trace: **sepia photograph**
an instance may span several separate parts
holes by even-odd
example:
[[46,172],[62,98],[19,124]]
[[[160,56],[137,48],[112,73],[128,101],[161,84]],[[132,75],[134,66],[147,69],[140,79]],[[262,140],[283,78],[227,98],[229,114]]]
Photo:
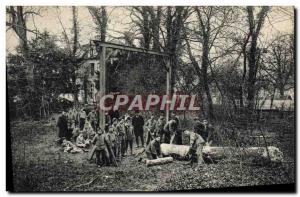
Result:
[[9,5],[5,7],[6,33],[5,56],[6,84],[6,190],[10,192],[220,192],[296,192],[296,105],[295,101],[296,73],[296,10],[295,6],[206,6],[200,5],[172,6],[159,5],[151,6],[103,6],[99,2],[99,6],[35,6]]

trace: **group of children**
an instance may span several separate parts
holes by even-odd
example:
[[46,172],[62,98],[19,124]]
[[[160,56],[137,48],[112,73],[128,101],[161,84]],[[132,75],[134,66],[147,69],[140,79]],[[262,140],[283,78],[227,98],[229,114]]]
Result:
[[[75,153],[82,152],[86,152],[90,151],[89,160],[92,160],[94,155],[96,158],[96,163],[98,167],[106,165],[112,165],[116,166],[126,155],[133,155],[133,142],[136,138],[138,148],[138,139],[140,136],[142,143],[142,147],[145,148],[145,152],[148,159],[155,159],[160,156],[160,143],[182,144],[182,133],[178,130],[179,120],[173,113],[170,118],[170,119],[167,123],[162,115],[157,119],[152,114],[145,124],[143,118],[140,114],[136,114],[131,117],[127,114],[120,117],[109,117],[110,120],[107,123],[104,130],[98,127],[98,117],[97,112],[93,110],[87,114],[84,109],[76,109],[72,108],[67,113],[63,112],[62,113],[58,120],[57,127],[60,129],[59,134],[60,140],[65,152]],[[187,135],[191,135],[191,145],[200,160],[203,143],[207,139],[203,140],[201,136],[197,137],[199,134],[205,138],[207,137],[203,132],[203,123],[196,120],[195,123],[194,132],[185,134]],[[146,147],[143,146],[144,138],[144,128],[146,131]]]
[[89,159],[92,159],[94,153],[96,157],[96,163],[98,167],[105,165],[115,165],[119,162],[128,154],[133,155],[133,146],[134,134],[131,117],[126,114],[119,119],[113,118],[111,125],[107,124],[104,131],[100,128],[98,128],[96,134],[91,142],[94,146],[91,155]]
[[57,124],[58,130],[58,138],[59,136],[58,142],[61,143],[64,148],[64,151],[74,153],[86,151],[90,146],[93,139],[96,133],[96,125],[97,121],[96,112],[93,110],[87,115],[85,110],[72,108],[66,113],[64,110],[58,118]]

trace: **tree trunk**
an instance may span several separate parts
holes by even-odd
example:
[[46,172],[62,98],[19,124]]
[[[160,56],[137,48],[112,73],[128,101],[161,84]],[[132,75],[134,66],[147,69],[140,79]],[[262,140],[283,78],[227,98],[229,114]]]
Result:
[[[246,148],[228,147],[216,147],[204,146],[203,149],[203,155],[215,161],[227,158],[239,158],[243,157],[243,159],[245,159],[264,161],[268,160],[274,162],[282,162],[283,160],[283,153],[277,148],[273,146],[268,146],[268,150],[266,150],[266,147],[250,147]],[[182,157],[186,157],[188,154],[190,147],[191,146],[183,145],[165,144],[161,144],[161,151],[164,156],[172,155],[176,155]]]
[[142,23],[142,29],[141,27],[143,37],[141,41],[141,46],[146,49],[150,49],[151,36],[150,31],[150,27],[149,14],[146,7],[142,7],[142,14],[141,12],[143,20]]
[[208,106],[208,118],[210,119],[214,119],[213,106],[212,98],[211,97],[209,85],[208,80],[208,76],[207,69],[208,71],[209,58],[208,56],[209,52],[209,48],[208,37],[204,38],[203,46],[202,61],[202,74],[204,90],[207,96]]
[[93,18],[94,21],[97,26],[98,36],[101,41],[105,41],[106,37],[107,24],[108,20],[107,12],[105,7],[103,6],[102,6],[99,8],[93,6],[89,6],[88,9]]
[[284,84],[281,83],[279,87],[280,98],[284,98]]
[[257,50],[256,46],[257,44],[256,37],[252,37],[251,46],[249,56],[249,65],[248,82],[248,94],[247,98],[248,102],[248,108],[251,110],[253,110],[255,101],[254,102],[255,96],[255,92],[256,74],[255,72],[256,68],[256,56]]
[[239,94],[240,100],[240,107],[244,108],[243,94],[244,96],[244,87],[246,79],[247,69],[247,53],[246,49],[250,36],[250,34],[249,34],[246,39],[245,43],[244,43],[242,51],[243,57],[243,70],[242,79],[242,83],[240,87],[240,96]]
[[[19,39],[21,50],[22,53],[25,59],[25,61],[28,55],[28,45],[26,17],[24,14],[23,6],[9,6],[8,11],[6,12],[8,12],[11,19],[11,23],[7,25],[11,26],[14,31],[18,37]],[[26,66],[26,73],[29,84],[33,85],[34,81],[33,80],[33,75],[34,75],[33,71],[33,67],[31,63],[27,63]]]
[[103,5],[101,8],[101,16],[102,22],[100,34],[101,36],[101,41],[105,42],[106,38],[107,23],[108,19],[107,12],[106,13],[106,9]]
[[260,11],[257,15],[257,17],[255,20],[254,13],[254,9],[252,6],[248,6],[247,9],[249,27],[249,31],[251,39],[250,46],[249,56],[248,60],[249,64],[249,68],[247,88],[248,93],[247,97],[248,103],[248,108],[251,112],[254,109],[255,105],[255,97],[256,91],[255,89],[257,69],[258,67],[257,63],[258,65],[257,57],[258,59],[257,41],[259,34],[264,22],[267,13],[269,9],[269,7],[262,7]]
[[159,31],[160,33],[161,14],[162,14],[161,8],[159,5],[157,8],[156,15],[153,8],[148,8],[151,9],[151,26],[153,41],[153,50],[158,51],[160,51],[160,41],[159,43],[160,36]]

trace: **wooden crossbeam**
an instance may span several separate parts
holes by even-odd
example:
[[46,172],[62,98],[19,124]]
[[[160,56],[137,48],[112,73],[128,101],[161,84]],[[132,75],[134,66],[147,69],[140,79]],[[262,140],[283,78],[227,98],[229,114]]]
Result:
[[124,50],[135,52],[144,53],[155,55],[161,56],[165,56],[167,57],[171,55],[165,52],[159,52],[151,50],[149,50],[142,48],[127,46],[113,43],[98,41],[99,40],[94,40],[92,41],[96,44],[95,45],[108,48]]

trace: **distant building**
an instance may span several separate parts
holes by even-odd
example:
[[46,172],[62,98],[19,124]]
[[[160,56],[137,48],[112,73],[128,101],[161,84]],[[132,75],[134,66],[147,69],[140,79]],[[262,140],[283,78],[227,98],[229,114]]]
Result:
[[[91,104],[95,102],[95,96],[98,90],[97,89],[98,87],[100,70],[99,63],[99,59],[94,58],[90,58],[85,61],[80,67],[76,73],[77,77],[76,79],[76,83],[79,87],[79,91],[78,98],[79,102],[83,102],[82,103],[86,101],[87,103]],[[85,89],[86,91],[87,96],[86,94],[85,96]]]
[[280,95],[276,90],[273,100],[269,93],[265,91],[260,91],[259,97],[257,100],[257,109],[264,110],[272,110],[289,111],[293,111],[294,109],[294,89],[292,88],[289,90],[284,92],[284,96],[280,96]]

